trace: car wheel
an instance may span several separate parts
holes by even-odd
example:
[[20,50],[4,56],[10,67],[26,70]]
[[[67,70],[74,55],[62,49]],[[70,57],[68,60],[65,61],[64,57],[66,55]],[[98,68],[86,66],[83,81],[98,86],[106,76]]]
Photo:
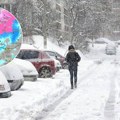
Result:
[[52,74],[50,68],[46,67],[43,67],[39,72],[39,77],[44,78],[52,77]]
[[[24,83],[20,80],[14,80],[14,82],[13,80],[9,80],[9,83],[11,91],[14,91],[20,89],[23,84]],[[12,81],[13,81],[12,83],[11,81]]]

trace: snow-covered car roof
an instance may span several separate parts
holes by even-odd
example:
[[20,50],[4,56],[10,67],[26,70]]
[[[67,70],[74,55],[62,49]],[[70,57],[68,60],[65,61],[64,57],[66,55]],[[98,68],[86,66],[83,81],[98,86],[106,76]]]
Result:
[[15,65],[16,64],[22,72],[23,74],[23,71],[28,73],[29,72],[34,72],[34,74],[38,74],[37,70],[36,69],[32,63],[28,61],[17,58],[16,57],[13,61]]
[[112,43],[114,41],[112,41],[107,38],[99,38],[95,40],[96,42],[107,43]]
[[105,46],[110,47],[116,47],[116,44],[113,42],[109,43]]

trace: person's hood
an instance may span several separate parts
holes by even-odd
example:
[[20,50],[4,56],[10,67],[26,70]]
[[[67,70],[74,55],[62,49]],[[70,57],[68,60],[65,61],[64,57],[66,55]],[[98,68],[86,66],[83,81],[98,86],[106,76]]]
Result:
[[68,48],[68,50],[75,49],[73,45],[70,45]]

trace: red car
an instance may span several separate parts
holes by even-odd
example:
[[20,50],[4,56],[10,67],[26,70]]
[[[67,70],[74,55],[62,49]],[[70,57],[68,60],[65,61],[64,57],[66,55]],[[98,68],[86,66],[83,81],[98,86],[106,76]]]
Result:
[[50,77],[56,73],[56,70],[54,60],[51,59],[45,52],[41,50],[31,49],[21,49],[17,57],[18,58],[30,61],[35,67],[37,70],[39,74],[39,77],[45,78]]
[[63,69],[66,69],[68,66],[66,60],[65,62],[65,57],[64,57],[57,52],[55,51],[47,50],[43,50],[52,58],[54,58],[60,62]]

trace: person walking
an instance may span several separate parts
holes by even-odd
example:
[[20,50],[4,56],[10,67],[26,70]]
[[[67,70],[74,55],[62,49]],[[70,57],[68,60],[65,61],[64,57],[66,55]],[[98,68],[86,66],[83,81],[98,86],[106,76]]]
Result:
[[76,53],[75,49],[73,45],[70,45],[68,48],[69,52],[67,53],[66,58],[65,57],[67,64],[68,62],[68,69],[70,73],[70,77],[71,89],[75,88],[73,87],[77,88],[77,73],[78,69],[77,71],[78,62],[82,59],[81,58],[77,52]]

